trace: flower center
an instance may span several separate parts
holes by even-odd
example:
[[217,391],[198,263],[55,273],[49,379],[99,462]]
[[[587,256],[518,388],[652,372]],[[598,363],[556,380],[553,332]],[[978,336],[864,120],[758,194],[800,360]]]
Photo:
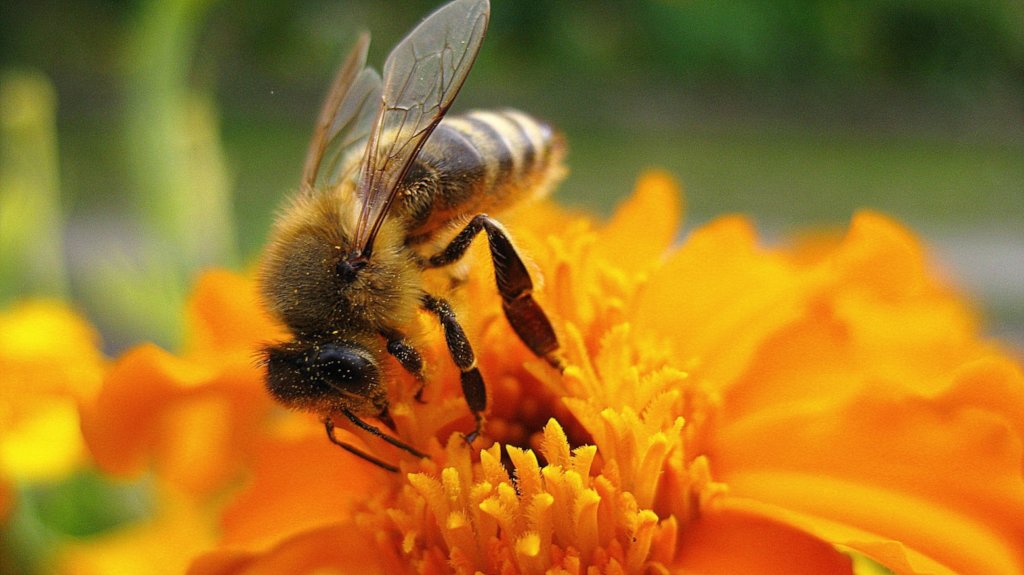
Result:
[[700,444],[716,401],[684,372],[635,356],[620,358],[622,339],[629,339],[629,327],[613,330],[594,353],[574,359],[563,375],[521,368],[500,378],[492,393],[497,399],[488,420],[488,433],[502,441],[479,453],[479,461],[456,434],[450,439],[442,457],[434,458],[438,470],[395,478],[402,484],[384,508],[367,509],[361,520],[377,532],[386,534],[397,572],[494,572],[532,574],[561,569],[573,572],[592,566],[604,571],[640,573],[653,563],[671,564],[681,529],[701,512],[699,507],[722,488],[713,482]]

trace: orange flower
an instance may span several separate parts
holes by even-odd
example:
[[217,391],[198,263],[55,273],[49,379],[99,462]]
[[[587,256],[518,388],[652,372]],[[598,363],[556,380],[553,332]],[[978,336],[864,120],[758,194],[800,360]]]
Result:
[[852,573],[851,551],[874,559],[898,573],[1020,573],[1024,568],[1024,487],[1021,458],[1024,429],[1024,376],[997,344],[979,339],[972,310],[929,274],[923,248],[911,234],[877,213],[858,214],[845,238],[778,248],[760,247],[749,222],[733,216],[703,226],[675,247],[680,208],[674,183],[653,172],[606,225],[547,204],[526,208],[505,220],[547,284],[536,293],[557,326],[568,367],[562,375],[524,349],[502,317],[484,246],[475,246],[473,272],[455,302],[477,354],[491,400],[486,430],[493,444],[478,451],[460,439],[472,423],[435,321],[424,313],[417,342],[431,368],[423,404],[411,399],[416,385],[398,368],[392,369],[392,413],[400,436],[431,456],[422,461],[357,433],[345,438],[401,465],[403,473],[389,473],[328,444],[313,417],[285,418],[267,406],[251,354],[257,344],[282,335],[260,321],[249,299],[223,295],[253,288],[224,273],[202,281],[192,313],[207,318],[194,347],[181,358],[145,348],[119,360],[84,428],[99,460],[112,469],[136,469],[153,460],[157,473],[203,492],[243,473],[249,481],[220,508],[221,542],[191,565],[195,574],[334,571],[345,573]]

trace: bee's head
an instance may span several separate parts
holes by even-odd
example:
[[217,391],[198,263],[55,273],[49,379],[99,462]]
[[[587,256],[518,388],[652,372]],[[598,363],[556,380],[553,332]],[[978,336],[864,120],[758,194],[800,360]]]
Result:
[[319,413],[329,413],[344,408],[357,412],[380,413],[387,404],[383,388],[380,384],[380,370],[371,352],[357,343],[344,341],[314,342],[294,341],[265,348],[266,385],[271,394],[280,402],[289,407]]

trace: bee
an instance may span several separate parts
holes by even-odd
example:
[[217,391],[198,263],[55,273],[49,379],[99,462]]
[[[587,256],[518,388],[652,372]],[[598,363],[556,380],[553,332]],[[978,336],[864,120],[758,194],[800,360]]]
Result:
[[547,315],[532,297],[533,281],[503,225],[490,216],[525,198],[546,194],[564,175],[564,140],[549,125],[516,110],[478,111],[448,118],[444,117],[469,73],[485,34],[489,16],[488,0],[455,0],[430,15],[391,51],[380,74],[364,65],[370,36],[362,35],[341,66],[324,103],[308,149],[299,191],[278,217],[260,264],[259,282],[267,308],[291,331],[291,340],[265,346],[262,353],[267,389],[283,405],[320,414],[330,442],[389,471],[399,468],[336,438],[334,421],[341,419],[417,457],[427,455],[363,419],[373,417],[394,432],[382,367],[390,355],[420,382],[416,397],[420,401],[425,382],[423,358],[405,334],[420,308],[435,316],[442,327],[450,356],[460,373],[460,384],[476,425],[464,438],[471,443],[482,431],[487,403],[486,390],[470,343],[448,301],[425,290],[424,271],[458,263],[480,231],[486,234],[504,312],[513,330],[532,352],[561,370],[560,345]]

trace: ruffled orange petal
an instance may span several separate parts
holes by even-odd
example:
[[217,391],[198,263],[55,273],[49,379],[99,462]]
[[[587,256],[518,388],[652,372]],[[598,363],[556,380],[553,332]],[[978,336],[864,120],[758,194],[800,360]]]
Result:
[[[1017,430],[1024,397],[1024,377],[1005,359],[994,358],[963,367],[946,391],[930,398],[902,391],[889,385],[875,385],[846,402],[808,402],[780,410],[761,412],[727,423],[715,438],[711,456],[716,478],[728,484],[731,495],[767,503],[801,516],[801,526],[832,542],[873,554],[880,545],[899,541],[921,559],[907,559],[916,570],[935,563],[953,572],[1018,574],[1024,567],[1024,486],[1021,479],[1022,442]],[[998,390],[1005,403],[998,407],[988,394]]]
[[[784,525],[830,545],[835,545],[834,549],[851,551],[855,549],[898,575],[955,575],[959,573],[912,549],[897,541],[880,539],[873,535],[857,528],[837,523],[831,523],[819,518],[812,518],[790,509],[747,498],[733,496],[716,501],[716,512],[738,513],[746,516],[757,517],[777,525]],[[855,547],[831,543],[842,540],[859,542]]]
[[737,217],[721,219],[698,230],[651,276],[649,284],[640,292],[631,320],[639,333],[662,338],[674,344],[678,367],[690,369],[716,386],[728,386],[743,369],[763,339],[799,314],[803,294],[798,274],[784,258],[758,247],[753,229],[747,221]]
[[646,272],[650,268],[659,263],[677,237],[681,224],[681,195],[678,185],[672,177],[661,171],[650,171],[641,176],[636,186],[636,191],[617,208],[612,218],[602,227],[596,245],[595,254],[603,258],[622,273],[628,275]]
[[192,491],[203,492],[221,485],[237,472],[239,464],[251,450],[254,433],[272,405],[262,388],[258,366],[248,362],[225,367],[198,364],[172,356],[154,346],[146,345],[127,353],[113,367],[94,403],[83,407],[82,431],[97,463],[108,472],[124,475],[138,473],[152,463],[161,476]]
[[810,303],[818,314],[828,314],[844,330],[845,344],[856,351],[857,367],[866,373],[921,387],[922,391],[941,381],[962,363],[975,359],[991,351],[990,346],[980,340],[974,310],[930,273],[923,247],[907,230],[889,218],[866,211],[854,217],[848,233],[829,258],[813,271],[820,282]]

